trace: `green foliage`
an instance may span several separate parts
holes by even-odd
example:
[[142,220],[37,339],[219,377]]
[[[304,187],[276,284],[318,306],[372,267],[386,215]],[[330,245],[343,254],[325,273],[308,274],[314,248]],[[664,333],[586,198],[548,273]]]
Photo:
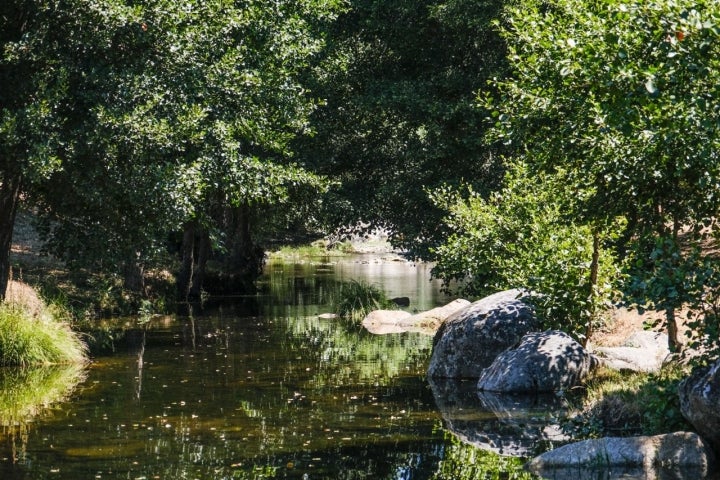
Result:
[[18,366],[81,363],[86,360],[86,347],[77,334],[73,332],[67,324],[54,318],[47,313],[38,318],[23,309],[3,302],[0,306],[0,366]]
[[714,238],[708,239],[706,233],[696,237],[691,231],[681,239],[682,243],[661,237],[657,238],[655,246],[644,259],[638,254],[632,284],[628,290],[644,308],[652,310],[668,310],[680,305],[687,329],[685,333],[687,346],[691,348],[691,362],[703,365],[718,358],[720,354],[720,261],[713,252],[709,252],[707,245],[716,242]]
[[471,1],[355,0],[328,30],[328,45],[313,72],[313,90],[327,100],[313,115],[311,121],[316,133],[312,138],[301,138],[297,149],[299,156],[316,165],[319,171],[338,180],[324,200],[318,213],[331,230],[339,226],[364,224],[370,230],[378,226],[390,226],[392,243],[421,256],[428,256],[428,247],[442,240],[445,233],[440,222],[443,212],[430,202],[423,189],[469,181],[481,192],[500,181],[496,150],[483,143],[485,112],[477,108],[476,92],[488,89],[487,80],[505,69],[504,44],[490,22],[499,14],[503,3],[495,0]]
[[498,480],[502,479],[513,480],[529,480],[535,477],[523,469],[523,458],[506,457],[466,444],[450,433],[446,433],[446,439],[452,443],[446,448],[443,459],[439,463],[438,469],[431,478],[435,480],[462,480],[485,479]]
[[[701,225],[717,215],[720,188],[720,163],[718,157],[720,113],[711,99],[717,97],[720,81],[720,5],[715,1],[671,0],[594,2],[583,0],[521,1],[509,8],[502,28],[507,41],[511,75],[496,82],[503,100],[495,105],[493,138],[515,146],[533,169],[553,173],[560,171],[575,200],[571,205],[572,216],[579,222],[601,228],[617,217],[627,218],[625,241],[618,244],[620,253],[626,253],[626,243],[637,244],[631,277],[652,286],[641,293],[640,303],[666,310],[671,343],[675,344],[675,313],[685,299],[682,275],[676,275],[686,261],[676,257],[682,249],[699,247]],[[682,229],[692,232],[691,238],[678,239]]]
[[[616,260],[609,249],[601,249],[597,281],[593,286],[590,273],[593,253],[593,232],[591,227],[574,222],[564,207],[568,195],[560,175],[539,174],[531,175],[524,164],[517,162],[507,174],[505,187],[485,198],[470,189],[466,198],[458,192],[447,188],[430,193],[435,203],[448,212],[445,222],[452,233],[443,245],[434,251],[438,259],[432,273],[448,283],[453,282],[462,295],[481,296],[511,288],[524,288],[534,293],[534,300],[545,328],[560,328],[582,339],[614,297],[620,276]],[[606,242],[612,238],[613,231],[608,229],[602,236]]]
[[164,254],[169,236],[192,219],[214,234],[218,249],[232,242],[235,225],[223,224],[229,209],[284,204],[283,210],[263,210],[263,216],[293,217],[289,203],[312,204],[327,182],[290,158],[289,140],[308,130],[307,118],[317,104],[300,79],[322,44],[321,27],[335,16],[342,2],[319,0],[235,4],[222,1],[130,2],[123,0],[73,0],[65,3],[9,1],[8,14],[0,15],[4,28],[0,69],[4,86],[12,87],[0,103],[1,179],[7,171],[22,177],[27,198],[38,202],[47,249],[67,261],[69,266],[125,275],[129,271],[168,265]]
[[342,317],[354,320],[363,320],[372,310],[389,309],[393,309],[398,307],[387,298],[384,292],[376,286],[363,281],[351,280],[342,284],[338,291],[335,303],[335,309],[338,315]]

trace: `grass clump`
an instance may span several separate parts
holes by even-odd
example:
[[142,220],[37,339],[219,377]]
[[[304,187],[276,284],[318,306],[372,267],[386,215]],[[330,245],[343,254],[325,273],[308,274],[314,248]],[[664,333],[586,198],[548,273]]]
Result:
[[76,333],[70,328],[69,324],[61,319],[60,311],[49,308],[38,302],[34,302],[31,309],[26,303],[6,301],[0,304],[0,366],[22,366],[60,364],[81,363],[86,361],[86,346]]
[[677,389],[681,380],[686,377],[686,371],[679,365],[667,365],[659,373],[623,372],[603,369],[590,381],[586,384],[586,390],[580,402],[579,413],[571,419],[566,429],[577,438],[593,438],[608,436],[652,435],[693,429],[681,414]]
[[342,283],[338,292],[338,298],[336,302],[336,312],[339,316],[353,320],[363,320],[372,310],[387,309],[394,309],[398,307],[390,300],[381,289],[376,286],[363,281],[350,280],[352,281]]

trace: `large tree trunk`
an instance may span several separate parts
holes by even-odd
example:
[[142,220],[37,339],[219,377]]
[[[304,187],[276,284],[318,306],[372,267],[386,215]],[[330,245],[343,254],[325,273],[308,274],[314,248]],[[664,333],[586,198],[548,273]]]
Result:
[[234,232],[232,246],[230,252],[230,256],[227,267],[231,274],[248,279],[254,280],[262,272],[262,268],[264,253],[262,249],[255,244],[252,239],[251,226],[251,214],[249,206],[244,205],[233,209],[233,214]]
[[17,175],[8,174],[2,180],[0,184],[0,301],[4,300],[10,278],[11,267],[10,260],[10,254],[12,243],[12,238],[19,200],[21,183],[21,176]]
[[144,268],[139,259],[139,255],[135,255],[126,262],[124,270],[124,288],[132,292],[144,294],[145,292],[145,285]]

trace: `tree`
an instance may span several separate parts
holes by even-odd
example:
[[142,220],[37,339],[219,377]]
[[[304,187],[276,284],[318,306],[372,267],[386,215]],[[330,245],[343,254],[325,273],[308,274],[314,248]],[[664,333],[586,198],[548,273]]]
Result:
[[[204,240],[221,231],[229,209],[242,210],[259,205],[310,199],[309,191],[321,191],[324,181],[291,160],[287,142],[307,128],[307,118],[316,103],[300,82],[300,74],[321,45],[319,26],[332,19],[339,4],[333,1],[311,0],[236,5],[221,1],[146,2],[141,5],[120,0],[79,0],[62,4],[39,2],[29,16],[25,33],[9,42],[9,49],[33,60],[32,78],[42,87],[41,79],[50,79],[60,108],[50,109],[52,121],[37,134],[58,139],[50,151],[59,164],[26,189],[38,203],[49,249],[74,265],[125,272],[126,285],[142,288],[142,270],[157,259],[172,232],[193,227]],[[27,93],[25,108],[32,106],[32,99],[47,93],[38,87]],[[20,75],[8,66],[8,74]],[[34,2],[20,2],[22,8]]]
[[[687,298],[679,272],[687,253],[699,245],[717,213],[720,190],[720,165],[718,161],[719,113],[716,101],[720,76],[719,43],[720,5],[711,1],[659,0],[639,2],[568,0],[544,1],[527,0],[509,8],[503,31],[509,45],[510,77],[497,83],[503,97],[496,111],[496,137],[515,146],[532,168],[549,173],[561,170],[569,187],[575,194],[574,215],[583,222],[599,228],[618,216],[627,218],[626,238],[635,249],[633,278],[648,275],[656,280],[655,287],[635,292],[649,307],[665,311],[672,348],[679,347],[675,312]],[[638,281],[635,286],[648,285],[648,281]]]
[[562,175],[533,172],[521,161],[508,166],[503,187],[485,197],[471,190],[467,193],[447,188],[432,192],[431,199],[448,213],[444,220],[452,234],[434,252],[438,260],[432,272],[459,294],[469,296],[485,296],[501,290],[520,288],[527,290],[546,328],[561,329],[572,334],[585,344],[601,318],[603,312],[617,294],[620,270],[612,250],[600,247],[596,242],[611,240],[620,229],[620,224],[594,235],[591,227],[568,217],[566,207],[571,200]]
[[9,0],[0,6],[0,45],[2,49],[0,60],[0,144],[0,301],[4,298],[10,275],[10,252],[13,228],[23,187],[29,182],[46,176],[57,167],[57,159],[53,154],[54,137],[43,134],[51,124],[51,113],[57,95],[46,69],[48,62],[28,54],[17,45],[33,27],[33,19],[38,9],[35,3],[17,0]]
[[464,0],[442,1],[393,0],[389,1],[352,0],[348,9],[330,28],[324,58],[316,69],[314,89],[327,103],[314,113],[311,120],[317,133],[296,147],[300,156],[314,162],[319,172],[338,180],[323,201],[323,212],[326,228],[359,224],[390,227],[392,241],[412,254],[428,256],[430,247],[440,241],[444,235],[441,219],[443,212],[429,201],[425,191],[446,184],[470,183],[480,192],[494,186],[503,178],[495,149],[486,147],[482,140],[485,112],[477,108],[476,92],[488,88],[487,81],[505,69],[504,43],[490,23],[499,14],[502,2],[492,0],[477,2]]

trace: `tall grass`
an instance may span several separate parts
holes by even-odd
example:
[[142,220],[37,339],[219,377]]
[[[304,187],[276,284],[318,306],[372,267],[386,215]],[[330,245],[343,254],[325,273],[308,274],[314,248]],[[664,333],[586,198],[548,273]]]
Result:
[[363,320],[372,310],[387,309],[394,309],[398,307],[391,301],[390,301],[382,290],[376,286],[363,281],[352,280],[342,284],[337,294],[337,298],[335,308],[337,314],[342,317],[354,320]]
[[353,253],[354,249],[352,243],[348,242],[344,242],[336,245],[331,248],[327,248],[327,243],[322,241],[316,241],[309,245],[289,246],[283,246],[275,251],[268,252],[269,259],[289,259],[294,260],[312,257],[342,257]]
[[73,332],[67,323],[57,319],[50,309],[46,308],[39,314],[32,312],[20,305],[5,302],[0,305],[0,366],[19,366],[82,363],[86,360],[86,346],[77,333]]

